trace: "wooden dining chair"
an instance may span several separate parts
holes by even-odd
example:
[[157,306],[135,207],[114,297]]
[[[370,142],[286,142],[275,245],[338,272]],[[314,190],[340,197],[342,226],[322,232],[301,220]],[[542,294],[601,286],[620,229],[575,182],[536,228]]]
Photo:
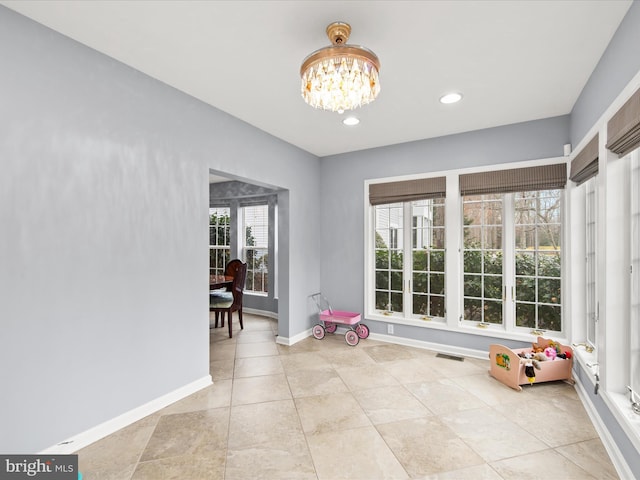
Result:
[[242,304],[244,287],[246,278],[247,265],[239,260],[231,260],[226,268],[225,274],[234,277],[230,292],[222,291],[214,291],[210,292],[210,312],[214,312],[215,316],[214,328],[218,328],[218,319],[221,317],[221,327],[224,327],[225,315],[226,313],[230,339],[232,336],[232,313],[237,310],[241,329],[243,329]]

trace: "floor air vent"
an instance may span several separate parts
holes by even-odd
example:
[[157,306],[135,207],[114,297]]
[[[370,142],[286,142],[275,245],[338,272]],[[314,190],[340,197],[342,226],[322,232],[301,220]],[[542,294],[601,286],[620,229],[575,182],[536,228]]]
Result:
[[436,357],[459,361],[461,362],[465,360],[463,359],[465,358],[441,353],[437,353]]

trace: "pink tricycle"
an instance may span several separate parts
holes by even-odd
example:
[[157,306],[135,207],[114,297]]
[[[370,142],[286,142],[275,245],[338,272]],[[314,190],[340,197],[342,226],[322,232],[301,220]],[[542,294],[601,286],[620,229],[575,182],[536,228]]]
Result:
[[346,325],[348,329],[345,334],[345,340],[348,345],[353,346],[357,345],[360,339],[366,339],[369,335],[369,329],[365,324],[359,323],[362,316],[358,313],[346,311],[333,310],[327,299],[320,293],[311,295],[319,310],[319,323],[313,326],[312,331],[314,337],[319,340],[323,339],[326,333],[335,333],[339,324]]

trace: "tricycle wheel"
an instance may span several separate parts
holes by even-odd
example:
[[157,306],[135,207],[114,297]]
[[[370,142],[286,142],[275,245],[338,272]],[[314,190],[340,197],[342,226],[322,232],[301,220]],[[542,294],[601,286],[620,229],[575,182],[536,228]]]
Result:
[[366,325],[362,324],[358,324],[355,330],[357,334],[360,339],[366,339],[369,335],[369,329]]
[[325,335],[325,329],[322,325],[318,324],[317,324],[313,326],[312,332],[314,337],[319,340],[323,339]]
[[355,330],[348,330],[345,334],[345,340],[348,345],[353,346],[357,345],[359,342],[359,337]]
[[325,322],[325,329],[327,333],[334,333],[337,329],[337,324],[329,322]]

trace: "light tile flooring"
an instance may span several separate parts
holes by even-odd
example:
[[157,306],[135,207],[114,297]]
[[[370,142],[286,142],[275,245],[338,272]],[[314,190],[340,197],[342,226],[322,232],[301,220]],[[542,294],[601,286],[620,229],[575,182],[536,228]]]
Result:
[[618,479],[602,444],[572,386],[560,382],[533,385],[517,393],[488,376],[489,361],[466,358],[463,362],[438,357],[431,351],[366,340],[355,347],[347,346],[342,335],[328,335],[321,342],[311,337],[291,347],[275,344],[276,321],[245,313],[245,330],[237,329],[230,340],[226,328],[211,329],[210,368],[215,384],[79,451],[79,464],[85,480],[150,480],[359,479],[498,479]]

